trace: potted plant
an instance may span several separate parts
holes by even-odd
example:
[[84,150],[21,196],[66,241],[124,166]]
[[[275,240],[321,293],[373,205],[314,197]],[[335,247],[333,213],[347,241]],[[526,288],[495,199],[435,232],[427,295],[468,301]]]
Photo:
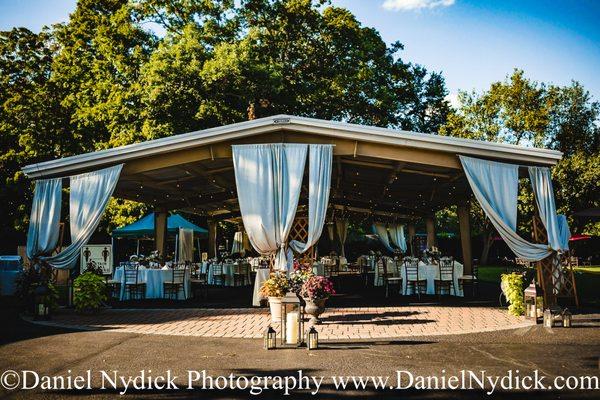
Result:
[[301,264],[295,259],[293,267],[294,269],[291,273],[289,279],[289,290],[296,294],[300,302],[301,306],[306,306],[305,302],[300,293],[304,284],[310,277],[314,275],[311,266],[308,264]]
[[269,278],[262,285],[259,292],[262,297],[268,297],[271,315],[271,321],[274,323],[281,322],[281,301],[283,297],[285,297],[289,289],[289,282],[284,273],[272,273]]
[[325,311],[325,303],[328,297],[335,294],[332,281],[325,277],[313,275],[314,276],[309,277],[303,285],[301,291],[301,295],[304,299],[306,303],[305,312],[311,316],[310,322],[313,324],[321,324],[318,317]]
[[74,283],[73,302],[76,309],[78,311],[86,313],[91,313],[97,311],[103,303],[103,302],[107,300],[105,283],[103,277],[92,272],[85,272],[75,279]]

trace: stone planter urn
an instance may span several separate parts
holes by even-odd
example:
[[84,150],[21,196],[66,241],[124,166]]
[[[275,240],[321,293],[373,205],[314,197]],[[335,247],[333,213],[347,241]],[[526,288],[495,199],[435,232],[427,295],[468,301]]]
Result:
[[281,307],[282,297],[273,297],[269,296],[268,298],[272,323],[280,323],[281,321]]
[[304,298],[306,304],[304,309],[306,314],[311,315],[310,323],[314,325],[322,323],[320,322],[319,317],[325,310],[325,305],[327,298],[320,299],[316,299]]

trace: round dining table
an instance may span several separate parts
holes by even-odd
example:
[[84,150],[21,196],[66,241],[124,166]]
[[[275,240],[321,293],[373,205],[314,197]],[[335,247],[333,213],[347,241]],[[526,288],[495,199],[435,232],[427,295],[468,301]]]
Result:
[[[435,294],[435,280],[439,278],[439,266],[434,264],[426,263],[419,261],[419,279],[425,279],[427,282],[426,294]],[[460,296],[460,297],[465,296],[459,285],[459,279],[463,274],[463,265],[455,260],[454,262],[454,286],[455,292],[451,291],[451,295]],[[400,263],[398,269],[402,278],[402,287],[401,294],[413,294],[412,287],[407,292],[406,283],[406,272],[404,264]],[[375,267],[375,286],[383,286],[383,281],[378,278],[378,268]],[[388,270],[393,270],[391,263],[396,262],[391,259],[387,259],[387,266]]]
[[[146,290],[145,297],[148,299],[164,297],[164,282],[172,281],[173,275],[173,271],[171,268],[163,269],[156,269],[141,267],[139,267],[138,274],[138,282],[146,284]],[[124,267],[119,267],[115,269],[113,279],[122,283],[121,286],[120,300],[128,300],[128,295],[126,289],[125,280]],[[177,296],[177,299],[182,299],[191,297],[190,271],[189,268],[186,272],[184,279],[185,291],[180,291]]]

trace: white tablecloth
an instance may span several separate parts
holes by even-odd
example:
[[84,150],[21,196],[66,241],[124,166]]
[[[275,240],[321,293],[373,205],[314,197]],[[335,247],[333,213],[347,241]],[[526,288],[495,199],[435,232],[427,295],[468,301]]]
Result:
[[[432,264],[426,264],[421,261],[419,263],[419,279],[427,279],[427,294],[435,294],[435,279],[439,279],[439,266]],[[461,297],[464,295],[459,285],[458,279],[463,275],[463,266],[461,263],[454,261],[454,287],[456,290],[456,295]],[[405,294],[406,284],[406,271],[402,262],[398,267],[402,281],[402,289],[401,294]],[[374,283],[377,287],[383,285],[383,283],[378,281],[378,269],[375,267],[375,278]],[[391,268],[389,263],[393,261],[388,260],[388,270],[392,269]],[[407,294],[412,294],[412,290],[408,290]],[[453,290],[450,294],[454,295]]]
[[313,265],[313,273],[316,275],[320,276],[324,276],[325,274],[324,269],[324,265],[320,263],[316,262]]
[[[233,286],[234,282],[234,263],[222,263],[222,272],[225,276],[223,284],[225,286]],[[206,274],[206,268],[208,267],[208,272],[207,278],[209,284],[214,284],[213,278],[214,268],[214,264],[211,264],[209,268],[208,263],[204,262],[202,266],[202,272]]]
[[260,302],[261,298],[260,293],[259,295],[260,288],[265,281],[269,279],[270,273],[270,268],[258,268],[256,271],[256,275],[254,284],[253,295],[252,306],[260,306]]
[[[173,276],[172,270],[153,269],[139,268],[138,282],[142,283],[146,283],[146,298],[164,298],[164,282],[171,281]],[[121,291],[120,300],[127,300],[127,292],[125,286],[125,276],[123,267],[118,267],[115,271],[113,279],[121,282]],[[186,298],[191,297],[190,271],[186,269],[186,274],[184,279],[186,290],[185,289]],[[183,299],[185,294],[181,290],[177,297],[179,299]]]
[[[379,270],[376,266],[376,264],[375,259],[370,259],[368,264],[374,268],[374,286],[383,286],[383,280],[379,280]],[[387,265],[386,265],[388,272],[391,271],[395,271],[395,269],[393,265],[394,261],[393,259],[386,258]],[[401,262],[398,266],[398,270],[403,269],[403,265]]]
[[16,288],[16,282],[17,278],[21,273],[21,271],[4,270],[0,270],[0,296],[5,296],[14,295]]
[[[432,264],[426,264],[420,261],[419,264],[419,279],[427,279],[427,287],[426,294],[435,294],[435,280],[439,278],[439,266]],[[459,285],[458,279],[463,275],[463,266],[461,263],[454,261],[454,288],[456,291],[456,296],[462,296],[464,295]],[[406,284],[406,270],[402,265],[401,269],[402,283],[402,294],[405,294]],[[412,290],[408,290],[407,294],[411,294]],[[450,295],[454,295],[454,293],[451,289]]]

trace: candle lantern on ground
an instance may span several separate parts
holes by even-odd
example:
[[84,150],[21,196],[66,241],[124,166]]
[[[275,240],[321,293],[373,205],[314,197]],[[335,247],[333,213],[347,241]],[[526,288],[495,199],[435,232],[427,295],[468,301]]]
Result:
[[308,350],[314,350],[318,349],[318,333],[315,328],[314,326],[311,326],[307,336],[307,346]]
[[562,319],[563,327],[568,328],[570,328],[572,323],[572,315],[570,311],[566,308],[565,308],[562,313]]
[[552,311],[553,310],[547,309],[544,311],[543,318],[543,326],[546,328],[551,328],[553,327],[554,317]]
[[268,329],[265,331],[264,338],[264,349],[268,350],[275,349],[276,347],[276,331],[269,325]]
[[304,344],[303,329],[304,312],[296,295],[284,297],[281,302],[281,344],[285,346],[290,346],[299,347]]
[[540,296],[541,291],[540,287],[535,284],[534,280],[524,291],[525,314],[526,318],[530,318],[535,319],[537,324],[539,318],[543,315],[542,311],[543,307],[543,298],[544,297]]
[[50,307],[48,304],[47,297],[49,290],[46,285],[42,285],[37,287],[34,291],[34,318],[37,320],[46,320],[50,319]]

